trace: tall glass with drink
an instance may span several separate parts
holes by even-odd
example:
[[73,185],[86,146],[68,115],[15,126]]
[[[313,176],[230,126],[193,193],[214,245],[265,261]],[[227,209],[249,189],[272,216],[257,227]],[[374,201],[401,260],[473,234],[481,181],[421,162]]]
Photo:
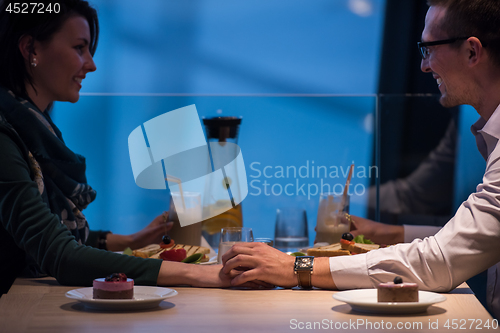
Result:
[[200,193],[194,192],[184,192],[172,192],[171,197],[169,213],[169,220],[174,222],[174,226],[169,233],[171,238],[173,238],[178,244],[197,245],[197,246],[201,245],[201,223],[195,223],[182,227],[180,226],[179,217],[180,215],[184,220],[193,221],[200,221],[202,216],[202,210],[201,197]]
[[316,243],[326,243],[330,244],[337,243],[340,241],[342,234],[350,231],[350,224],[348,220],[342,217],[346,214],[344,213],[349,213],[349,195],[344,200],[342,195],[338,195],[331,193],[324,193],[320,195],[320,199],[317,217],[316,233]]

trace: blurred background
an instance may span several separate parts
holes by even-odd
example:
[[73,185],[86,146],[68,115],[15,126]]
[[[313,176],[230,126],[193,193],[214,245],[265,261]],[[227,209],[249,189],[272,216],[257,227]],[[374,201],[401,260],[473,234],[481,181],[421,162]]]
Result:
[[[127,137],[134,129],[153,117],[195,103],[200,117],[229,116],[242,117],[238,143],[242,150],[249,184],[249,193],[242,205],[244,225],[254,228],[254,237],[273,237],[277,208],[302,207],[308,215],[310,244],[314,240],[317,209],[323,184],[344,186],[349,165],[355,163],[351,195],[351,213],[378,219],[375,199],[369,197],[369,187],[410,176],[439,143],[453,118],[456,130],[452,140],[458,146],[451,154],[446,183],[434,185],[446,190],[439,194],[441,201],[437,211],[381,211],[380,219],[389,223],[443,224],[480,181],[484,166],[468,128],[478,117],[473,109],[442,109],[437,101],[437,85],[431,76],[420,72],[420,57],[416,45],[421,33],[427,8],[425,1],[373,0],[254,0],[250,1],[208,0],[185,1],[171,0],[90,0],[99,12],[101,32],[95,60],[98,69],[84,80],[81,99],[77,104],[57,103],[52,114],[69,147],[88,158],[88,181],[97,191],[97,199],[85,212],[93,229],[110,229],[117,233],[130,233],[139,230],[169,206],[169,190],[144,190],[135,185],[128,154]],[[309,174],[279,176],[279,167],[309,170]],[[381,196],[381,208],[398,204]],[[328,175],[312,174],[319,167],[327,168]],[[283,190],[289,183],[288,194]]]
[[[297,206],[307,210],[311,243],[313,238],[321,181],[332,186],[345,183],[349,165],[353,162],[360,167],[367,168],[373,164],[373,118],[377,88],[385,4],[384,0],[253,1],[202,0],[196,1],[147,0],[139,5],[136,1],[91,1],[98,10],[101,28],[98,50],[95,56],[97,71],[86,76],[79,104],[59,103],[54,110],[54,120],[60,126],[68,146],[88,158],[88,181],[98,191],[98,199],[85,212],[93,228],[128,233],[136,231],[169,207],[169,191],[145,190],[135,185],[128,155],[127,138],[131,131],[153,117],[195,103],[200,117],[225,116],[242,117],[238,143],[242,149],[249,182],[254,180],[243,205],[244,225],[252,227],[256,237],[273,237],[276,209]],[[278,166],[301,168],[309,169],[308,176],[274,177]],[[319,166],[337,168],[336,176],[324,178],[312,176],[312,169]],[[363,216],[366,210],[366,198],[359,196],[358,200],[351,200],[353,212]],[[360,183],[366,188],[371,180],[361,175],[352,184]],[[269,165],[265,175],[272,174],[270,179],[260,173]],[[294,195],[287,195],[282,191],[289,182],[288,192]],[[358,187],[358,193],[363,194],[363,188]],[[91,136],[81,134],[90,131]]]

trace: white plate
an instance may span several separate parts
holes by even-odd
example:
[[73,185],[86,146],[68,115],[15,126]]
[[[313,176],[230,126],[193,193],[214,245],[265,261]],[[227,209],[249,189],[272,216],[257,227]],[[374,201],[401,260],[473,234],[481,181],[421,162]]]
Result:
[[436,293],[424,291],[419,291],[419,302],[390,302],[386,303],[377,301],[377,289],[360,289],[358,290],[354,290],[344,291],[333,294],[333,298],[346,303],[350,305],[353,310],[361,312],[398,314],[405,313],[416,313],[425,312],[429,306],[445,301],[447,297]]
[[203,265],[210,265],[217,264],[217,256],[210,258],[210,260],[206,262],[201,262],[198,264]]
[[179,294],[176,290],[166,288],[145,286],[134,286],[134,299],[119,299],[115,300],[105,299],[93,299],[93,287],[76,289],[67,292],[66,297],[79,301],[85,304],[86,306],[99,309],[114,310],[138,310],[156,307],[165,299]]

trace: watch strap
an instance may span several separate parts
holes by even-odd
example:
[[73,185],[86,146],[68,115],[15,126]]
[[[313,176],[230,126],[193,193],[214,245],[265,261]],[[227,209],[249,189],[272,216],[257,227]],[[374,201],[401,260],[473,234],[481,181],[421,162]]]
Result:
[[298,282],[298,286],[303,289],[311,289],[312,285],[311,276],[313,272],[313,268],[314,258],[313,256],[296,256],[295,263],[294,272],[297,276]]
[[296,272],[298,281],[298,286],[303,289],[310,289],[312,288],[311,277],[311,271],[298,271]]

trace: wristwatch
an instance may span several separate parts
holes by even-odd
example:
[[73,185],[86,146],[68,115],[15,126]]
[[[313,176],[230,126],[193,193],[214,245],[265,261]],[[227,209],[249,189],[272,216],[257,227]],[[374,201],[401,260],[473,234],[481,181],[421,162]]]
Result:
[[103,231],[99,233],[98,240],[98,244],[97,244],[99,249],[107,250],[107,236],[112,232],[108,231]]
[[298,286],[303,289],[312,289],[311,276],[313,273],[313,266],[314,256],[297,256],[295,260],[294,272],[297,276],[298,282]]

